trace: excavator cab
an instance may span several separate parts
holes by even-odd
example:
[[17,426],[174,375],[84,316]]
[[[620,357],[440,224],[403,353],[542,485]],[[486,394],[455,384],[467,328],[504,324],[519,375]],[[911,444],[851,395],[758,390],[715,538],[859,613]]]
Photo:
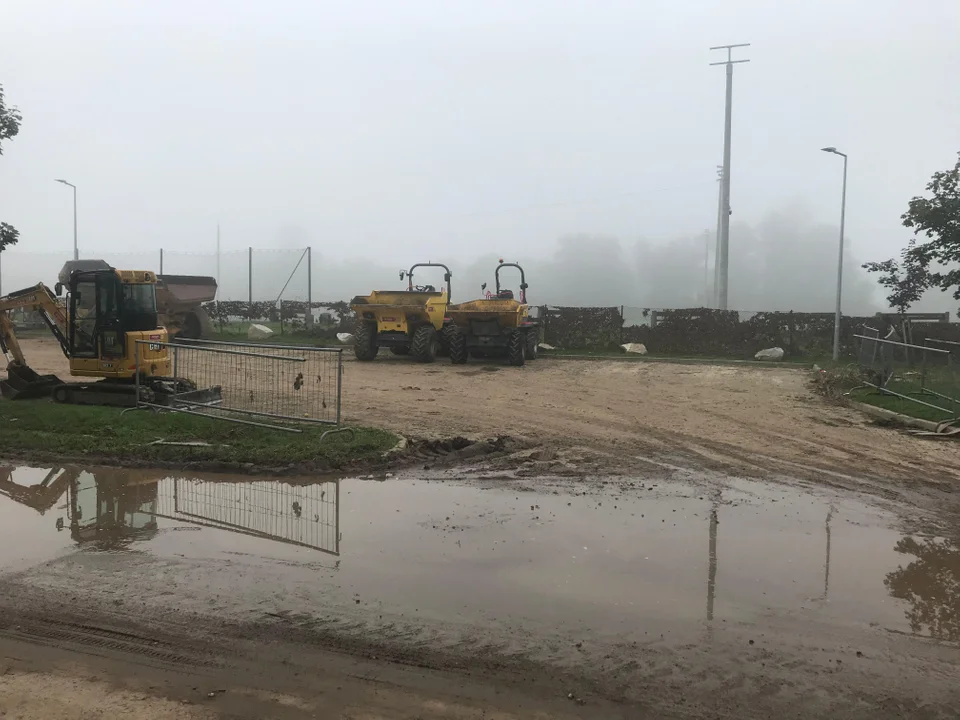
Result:
[[128,341],[128,336],[138,339],[147,339],[143,333],[154,336],[149,339],[166,342],[166,332],[159,328],[154,275],[148,272],[96,270],[75,272],[70,279],[68,300],[69,316],[67,342],[72,374],[86,374],[91,371],[98,376],[111,376],[122,377],[134,374],[129,362],[117,364],[125,357],[130,361],[136,358],[126,356],[136,348]]

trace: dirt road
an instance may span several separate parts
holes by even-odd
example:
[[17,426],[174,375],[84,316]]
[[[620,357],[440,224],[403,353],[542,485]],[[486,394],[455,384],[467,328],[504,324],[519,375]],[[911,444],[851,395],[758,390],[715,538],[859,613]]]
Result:
[[372,363],[346,362],[343,408],[348,419],[414,435],[486,437],[501,434],[525,438],[538,450],[519,465],[520,474],[636,475],[671,467],[696,476],[704,471],[841,488],[887,502],[900,513],[907,508],[941,524],[960,518],[960,502],[955,491],[960,479],[960,443],[921,440],[878,425],[859,412],[827,402],[808,388],[809,374],[805,369],[625,361],[539,360],[520,369],[500,365],[424,366],[393,358]]
[[[628,467],[648,455],[677,455],[704,465],[750,472],[807,468],[815,475],[820,469],[895,477],[915,477],[919,465],[930,474],[959,477],[957,446],[922,443],[875,426],[856,412],[825,403],[807,388],[808,373],[801,369],[681,364],[656,362],[541,360],[519,369],[495,365],[452,366],[442,363],[426,366],[392,359],[371,363],[347,362],[344,385],[344,409],[349,419],[388,427],[404,434],[489,436],[502,433],[531,439],[538,443],[611,450],[626,457]],[[622,458],[611,458],[611,462],[621,468]]]
[[[805,369],[654,362],[541,359],[522,368],[473,362],[466,366],[452,366],[443,359],[429,366],[390,356],[368,363],[357,362],[346,354],[342,406],[347,421],[385,427],[410,437],[467,437],[514,436],[576,456],[578,450],[591,456],[582,471],[641,471],[645,459],[678,459],[695,468],[706,467],[769,476],[772,471],[823,479],[823,470],[848,475],[933,483],[960,480],[960,452],[956,443],[921,442],[877,426],[858,412],[824,402],[807,388],[808,374]],[[69,380],[67,364],[53,339],[28,339],[21,343],[32,367],[40,373],[55,373]],[[542,470],[563,469],[560,463]]]

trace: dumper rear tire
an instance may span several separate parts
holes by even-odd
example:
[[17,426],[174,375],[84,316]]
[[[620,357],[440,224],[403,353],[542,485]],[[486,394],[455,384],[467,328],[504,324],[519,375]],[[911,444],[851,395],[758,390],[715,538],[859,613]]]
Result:
[[362,321],[357,324],[354,335],[354,349],[356,360],[365,361],[371,361],[376,358],[379,349],[376,343],[376,324],[368,322]]
[[521,367],[525,364],[527,348],[526,347],[526,333],[519,330],[512,332],[508,340],[508,354],[509,364],[517,367]]
[[526,331],[526,360],[529,361],[536,360],[539,352],[539,336],[536,328],[531,328]]
[[411,355],[419,362],[424,363],[431,363],[435,361],[439,347],[439,339],[436,329],[431,325],[425,325],[420,327],[415,331],[410,348]]
[[466,337],[457,325],[450,325],[446,330],[446,335],[450,358],[452,364],[466,364],[469,356],[467,346]]

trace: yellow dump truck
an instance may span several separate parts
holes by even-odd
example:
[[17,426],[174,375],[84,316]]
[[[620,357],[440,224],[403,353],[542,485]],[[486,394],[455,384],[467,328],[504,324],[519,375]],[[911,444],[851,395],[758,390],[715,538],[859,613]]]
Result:
[[[401,280],[408,278],[407,290],[384,290],[374,291],[368,295],[354,297],[350,304],[357,317],[357,323],[354,334],[354,348],[356,359],[369,362],[377,357],[380,348],[388,348],[394,355],[409,355],[419,362],[432,363],[447,345],[444,330],[447,306],[450,298],[452,273],[446,265],[435,263],[417,263],[408,270],[399,272]],[[423,267],[443,267],[446,286],[438,291],[433,285],[414,285],[414,270]]]
[[[505,357],[513,366],[523,366],[526,361],[536,359],[538,352],[540,327],[538,322],[530,317],[526,295],[527,285],[523,268],[515,263],[506,263],[501,260],[495,271],[495,292],[487,292],[484,298],[448,306],[447,313],[449,320],[445,335],[451,362],[455,364],[466,363],[469,358]],[[501,287],[500,271],[507,267],[517,268],[520,273],[519,295],[515,296],[513,291]],[[485,283],[481,290],[487,290]]]

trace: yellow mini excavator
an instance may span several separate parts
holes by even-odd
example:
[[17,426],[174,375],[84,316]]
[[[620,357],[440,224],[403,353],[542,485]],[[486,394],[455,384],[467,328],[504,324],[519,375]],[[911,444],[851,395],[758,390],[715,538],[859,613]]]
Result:
[[[172,377],[167,331],[158,325],[156,297],[156,275],[149,271],[117,270],[108,266],[90,270],[76,269],[61,278],[67,282],[57,282],[55,294],[43,283],[0,297],[0,350],[8,358],[7,379],[0,382],[0,394],[7,399],[21,399],[51,395],[56,402],[64,403],[135,406],[138,375],[141,395],[151,402],[163,403],[165,398],[192,393],[196,388],[187,380]],[[36,311],[55,337],[68,360],[72,377],[99,378],[96,382],[63,382],[54,375],[40,375],[28,366],[8,313],[15,310]],[[65,285],[67,292],[65,304],[59,301]]]

